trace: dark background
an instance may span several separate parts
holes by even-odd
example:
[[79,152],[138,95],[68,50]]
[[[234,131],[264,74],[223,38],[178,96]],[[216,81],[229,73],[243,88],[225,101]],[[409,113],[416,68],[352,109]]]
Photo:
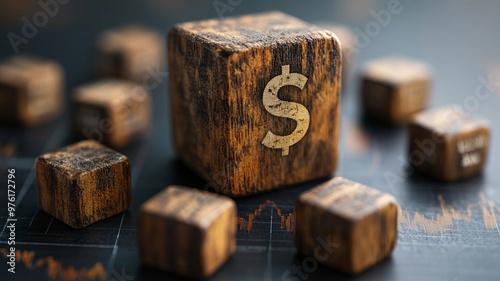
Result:
[[[404,172],[406,154],[407,128],[387,126],[363,117],[358,108],[358,76],[343,87],[341,148],[340,165],[337,174],[392,194],[397,198],[402,208],[398,245],[391,257],[360,275],[351,278],[321,265],[313,272],[293,280],[454,280],[500,280],[500,231],[498,226],[500,213],[499,133],[500,101],[499,88],[495,88],[489,98],[474,103],[474,92],[482,77],[500,82],[500,16],[500,3],[493,1],[421,1],[401,0],[402,11],[392,16],[390,21],[359,50],[357,69],[367,60],[394,53],[405,55],[426,61],[432,66],[434,75],[431,108],[451,104],[466,105],[470,112],[488,118],[492,123],[492,139],[489,163],[481,175],[455,183],[441,183],[410,172],[402,174],[401,181],[389,182],[386,177]],[[167,79],[152,92],[154,103],[154,124],[149,136],[121,151],[132,161],[133,199],[131,207],[124,213],[77,231],[52,218],[38,209],[34,179],[34,161],[37,156],[75,141],[71,135],[68,109],[58,120],[30,129],[0,126],[0,248],[6,248],[7,231],[2,231],[7,217],[7,169],[16,168],[17,204],[17,249],[23,253],[22,261],[18,259],[15,276],[7,272],[6,260],[0,252],[0,280],[74,280],[78,277],[89,276],[85,269],[95,269],[109,280],[136,280],[183,279],[163,272],[141,266],[137,252],[135,215],[140,204],[170,184],[180,184],[203,188],[205,183],[176,159],[171,142]],[[67,104],[72,89],[93,79],[94,41],[101,31],[131,23],[142,23],[166,34],[174,23],[219,17],[213,1],[164,1],[156,0],[134,1],[90,1],[74,0],[60,7],[59,11],[28,43],[19,45],[20,51],[48,57],[60,62],[66,70]],[[293,232],[281,222],[291,218],[298,193],[324,181],[322,180],[237,200],[239,216],[248,221],[249,215],[256,215],[252,227],[239,225],[237,253],[213,276],[213,280],[283,280],[283,274],[294,266],[301,266],[304,257],[297,255],[293,242]],[[222,16],[229,16],[269,10],[280,10],[308,21],[334,22],[350,26],[359,35],[374,18],[373,14],[387,9],[387,1],[242,1]],[[32,21],[33,15],[42,9],[35,0],[0,0],[0,59],[15,54],[7,36],[10,31],[20,35],[24,17]]]

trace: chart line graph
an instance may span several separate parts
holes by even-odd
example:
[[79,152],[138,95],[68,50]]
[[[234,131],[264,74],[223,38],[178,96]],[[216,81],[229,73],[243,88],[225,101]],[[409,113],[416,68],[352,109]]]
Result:
[[[400,207],[398,209],[398,230],[405,230],[422,231],[428,234],[436,234],[448,231],[453,227],[455,221],[463,221],[470,222],[475,211],[481,211],[486,229],[493,229],[497,228],[497,220],[496,213],[500,213],[500,206],[491,201],[486,199],[484,193],[479,193],[479,202],[468,204],[464,211],[460,211],[451,206],[446,203],[442,195],[437,196],[440,203],[441,212],[437,213],[435,217],[428,217],[418,212],[412,212],[404,210]],[[249,232],[252,230],[256,218],[261,215],[262,211],[267,207],[274,208],[281,220],[281,229],[290,232],[294,232],[295,226],[295,211],[285,214],[277,205],[274,201],[267,200],[252,212],[245,216],[238,216],[237,221],[240,230],[245,230]]]
[[[35,259],[35,252],[27,250],[16,250],[16,263],[21,263],[29,270],[33,270],[46,267],[46,274],[51,280],[101,280],[103,281],[107,279],[107,274],[106,270],[102,264],[98,262],[92,268],[84,268],[76,269],[74,266],[64,267],[62,263],[51,256],[39,258]],[[8,250],[4,248],[0,248],[0,255],[5,258],[7,258]]]
[[[461,221],[469,222],[473,221],[474,215],[481,216],[485,226],[488,230],[497,228],[497,214],[500,214],[500,206],[493,201],[487,199],[483,193],[479,193],[479,201],[471,203],[459,210],[446,203],[442,195],[436,195],[440,205],[440,211],[435,215],[430,217],[420,213],[405,210],[398,208],[398,225],[399,231],[403,231],[407,230],[424,232],[429,235],[435,235],[451,230],[454,226],[454,222]],[[78,269],[72,266],[64,267],[63,263],[50,256],[46,257],[39,257],[35,258],[35,252],[28,250],[16,250],[16,262],[22,264],[30,271],[46,269],[46,276],[53,280],[63,280],[67,281],[76,280],[107,280],[108,272],[101,263],[95,263],[91,268],[82,268]],[[284,212],[275,201],[267,200],[254,210],[245,215],[238,216],[236,223],[239,230],[242,231],[251,232],[259,218],[267,208],[272,208],[271,215],[276,216],[280,219],[280,229],[287,232],[293,233],[295,228],[295,211],[289,212]],[[0,248],[0,257],[7,258],[8,253],[8,249],[4,248]]]

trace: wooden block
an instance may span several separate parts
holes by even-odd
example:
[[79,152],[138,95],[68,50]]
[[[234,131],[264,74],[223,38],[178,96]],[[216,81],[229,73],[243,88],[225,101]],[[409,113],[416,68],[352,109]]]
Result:
[[104,80],[82,86],[76,89],[73,94],[73,120],[75,133],[79,138],[88,139],[94,139],[115,148],[121,148],[135,140],[145,135],[149,130],[151,119],[151,98],[149,93],[143,87],[131,82],[116,80]]
[[415,114],[427,108],[431,87],[431,78],[429,69],[426,64],[407,58],[396,56],[390,56],[369,62],[365,66],[362,81],[362,100],[365,112],[374,117],[395,124],[403,124],[409,122]]
[[279,12],[273,12],[224,19],[187,23],[176,25],[169,34],[170,93],[175,147],[181,159],[209,182],[218,187],[220,192],[235,197],[258,193],[330,175],[336,168],[338,152],[341,72],[341,59],[339,43],[332,33]]
[[74,228],[79,229],[122,212],[127,209],[131,201],[131,178],[129,161],[127,157],[92,140],[86,140],[43,155],[36,159],[36,174],[38,203],[42,210]]
[[300,195],[296,208],[295,244],[299,252],[306,256],[312,257],[322,263],[347,273],[356,274],[361,272],[390,255],[395,247],[397,239],[397,214],[398,204],[393,196],[343,178],[337,177]]
[[410,161],[416,169],[435,178],[446,181],[454,181],[469,177],[481,171],[485,165],[487,161],[490,139],[490,125],[488,121],[484,119],[470,114],[457,107],[448,106],[438,109],[428,111],[418,114],[410,125],[409,136],[409,141]]
[[157,32],[138,25],[131,25],[117,29],[106,31],[100,34],[96,44],[97,54],[96,64],[98,76],[108,78],[117,78],[129,80],[144,84],[151,83],[147,80],[154,78],[154,73],[164,68],[165,50],[166,50],[164,37]]
[[235,202],[228,197],[181,186],[171,186],[141,205],[138,215],[138,243],[141,260],[145,265],[176,273],[183,276],[199,278],[211,276],[234,252],[236,248],[236,216],[237,212]]
[[4,61],[0,65],[0,122],[6,124],[18,124],[28,126],[36,125],[50,120],[59,115],[62,110],[64,85],[64,73],[62,68],[58,63],[37,57],[20,55],[11,57]]
[[325,23],[321,22],[323,23],[318,23],[318,25],[332,32],[337,36],[339,40],[341,45],[342,63],[342,90],[345,90],[347,84],[350,84],[354,75],[354,72],[357,59],[357,49],[354,42],[354,35],[349,27],[330,23]]

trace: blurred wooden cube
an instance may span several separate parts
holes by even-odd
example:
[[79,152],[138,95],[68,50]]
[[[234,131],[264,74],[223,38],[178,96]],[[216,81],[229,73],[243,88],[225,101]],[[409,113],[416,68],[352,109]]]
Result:
[[120,28],[103,32],[99,37],[96,44],[97,54],[97,72],[100,77],[107,78],[117,78],[134,81],[144,86],[150,83],[149,79],[154,79],[155,75],[165,67],[165,57],[166,49],[164,36],[155,31],[136,25],[131,25]]
[[181,159],[191,167],[207,181],[218,187],[221,193],[236,197],[259,193],[331,175],[337,167],[339,133],[341,76],[341,57],[339,40],[326,30],[280,12],[269,12],[231,18],[184,23],[174,26],[169,35],[169,59],[171,110],[175,147]]
[[237,211],[234,201],[224,196],[180,186],[171,186],[146,202],[141,207],[138,214],[138,243],[141,260],[146,265],[176,273],[183,276],[198,278],[211,276],[236,250],[236,219]]
[[407,58],[396,56],[391,56],[375,60],[367,63],[364,68],[362,80],[362,101],[365,112],[372,116],[385,121],[396,124],[403,124],[409,122],[414,115],[427,107],[431,88],[431,77],[429,68],[426,64]]
[[394,197],[363,185],[343,178],[337,177],[317,187],[303,193],[299,197],[296,209],[295,243],[299,252],[306,256],[311,257],[322,263],[347,273],[354,274],[359,273],[390,255],[395,247],[397,240],[397,215],[398,205]]
[[318,25],[334,33],[338,38],[341,44],[342,62],[342,90],[346,89],[347,85],[352,81],[357,59],[357,49],[354,42],[354,35],[351,29],[346,26],[329,23],[322,22],[317,24]]
[[50,120],[59,115],[62,110],[64,95],[64,73],[62,67],[56,62],[37,57],[31,56],[20,55],[11,57],[0,63],[0,122],[6,124],[16,124],[28,126],[36,125]]
[[75,133],[77,137],[85,139],[94,139],[115,148],[121,148],[135,140],[143,136],[148,132],[151,121],[151,98],[149,93],[143,87],[131,82],[116,80],[104,80],[82,86],[74,90],[73,98],[73,120]]
[[483,168],[487,161],[490,142],[490,125],[487,120],[470,114],[457,107],[450,106],[428,111],[418,114],[410,125],[409,136],[409,152],[410,161],[416,169],[435,178],[446,181],[454,181],[469,177],[480,172]]
[[79,229],[122,212],[127,209],[131,201],[131,183],[130,164],[127,157],[94,141],[86,140],[43,155],[36,159],[36,175],[38,202],[42,210],[74,228]]

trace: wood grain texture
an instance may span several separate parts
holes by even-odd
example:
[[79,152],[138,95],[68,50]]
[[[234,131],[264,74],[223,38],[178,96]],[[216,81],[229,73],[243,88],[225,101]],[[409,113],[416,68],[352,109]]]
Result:
[[347,273],[356,274],[361,272],[390,255],[395,247],[397,239],[397,213],[398,205],[393,196],[343,178],[337,177],[300,195],[296,208],[295,244],[299,252],[306,256],[314,257],[318,261]]
[[15,124],[27,126],[31,126],[40,124],[50,120],[59,115],[62,110],[64,86],[64,73],[62,67],[56,62],[37,57],[31,56],[20,55],[8,58],[0,64],[0,123],[7,124]]
[[429,69],[424,63],[408,58],[397,56],[389,56],[369,62],[364,66],[362,82],[362,102],[366,113],[381,120],[395,124],[401,124],[408,123],[415,114],[427,108],[431,87],[431,78]]
[[99,143],[91,140],[86,140],[40,156],[36,161],[36,176],[38,203],[42,210],[74,228],[79,229],[122,212],[127,209],[131,201],[131,183],[130,164],[127,157],[106,147]]
[[151,125],[151,97],[149,92],[137,84],[130,82],[119,80],[103,80],[81,86],[74,91],[73,96],[73,127],[75,135],[82,139],[93,139],[115,148],[121,148],[144,136],[148,132]]
[[409,153],[410,161],[416,169],[439,180],[448,181],[454,181],[466,178],[479,173],[487,163],[490,139],[490,123],[485,119],[469,114],[456,107],[448,106],[418,114],[410,125],[409,134]]
[[99,35],[96,45],[96,71],[99,76],[105,78],[118,78],[137,82],[143,84],[147,84],[153,77],[155,72],[165,67],[165,39],[161,34],[155,31],[139,25],[130,25],[115,29],[106,31]]
[[138,216],[138,242],[141,259],[144,264],[184,276],[199,278],[211,276],[234,252],[236,248],[236,206],[233,200],[227,197],[180,186],[171,186],[146,202],[140,208]]
[[[279,12],[271,12],[233,18],[187,23],[176,25],[169,34],[170,95],[175,147],[181,159],[191,167],[206,180],[219,188],[222,193],[236,197],[259,193],[285,186],[331,175],[337,165],[339,129],[341,73],[340,43],[332,33]],[[311,117],[305,134],[299,129],[294,134],[303,134],[299,141],[295,138],[283,141],[281,145],[289,143],[288,154],[283,149],[267,147],[263,142],[269,132],[279,136],[290,136],[305,120],[303,106]],[[289,80],[292,76],[282,74],[286,65],[291,73],[308,78],[302,88]],[[278,100],[265,104],[265,90],[272,79],[279,79],[273,87],[266,89]],[[271,113],[271,107],[278,107],[275,113]]]
[[332,32],[337,36],[339,40],[341,45],[342,63],[342,90],[345,91],[345,85],[350,84],[354,76],[354,73],[357,60],[357,56],[359,51],[355,44],[355,37],[353,31],[349,27],[341,25],[325,22],[318,22],[317,25],[326,29]]

